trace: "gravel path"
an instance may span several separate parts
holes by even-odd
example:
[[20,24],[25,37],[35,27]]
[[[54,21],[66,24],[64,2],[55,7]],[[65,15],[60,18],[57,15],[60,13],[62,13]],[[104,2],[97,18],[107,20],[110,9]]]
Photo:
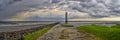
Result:
[[[83,40],[86,35],[88,36],[86,37],[90,37],[89,34],[84,35],[86,34],[83,35],[83,33],[79,33],[75,27],[63,27],[60,25],[56,25],[56,26],[52,28],[46,33],[42,36],[37,39],[38,40]],[[84,39],[87,40],[91,40],[89,39]]]

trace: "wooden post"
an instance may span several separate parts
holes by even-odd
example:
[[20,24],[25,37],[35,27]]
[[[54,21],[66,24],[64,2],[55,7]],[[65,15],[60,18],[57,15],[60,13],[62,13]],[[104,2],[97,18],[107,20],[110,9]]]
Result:
[[65,16],[65,24],[68,24],[68,13],[66,11]]

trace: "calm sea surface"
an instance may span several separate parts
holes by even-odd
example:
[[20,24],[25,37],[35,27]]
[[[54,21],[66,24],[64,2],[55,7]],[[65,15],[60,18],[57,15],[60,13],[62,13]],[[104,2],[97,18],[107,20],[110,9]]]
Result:
[[[76,26],[87,25],[92,24],[103,25],[110,26],[120,23],[120,22],[68,22],[68,23],[73,25]],[[17,24],[5,23],[0,23],[0,26],[14,26],[27,25],[32,25],[37,24],[44,25],[53,23],[55,22],[13,22]],[[59,23],[64,24],[66,22],[61,22]]]
[[[67,23],[71,24],[75,26],[79,26],[92,24],[103,25],[110,26],[120,23],[120,22],[69,22]],[[61,22],[63,24],[66,22]]]

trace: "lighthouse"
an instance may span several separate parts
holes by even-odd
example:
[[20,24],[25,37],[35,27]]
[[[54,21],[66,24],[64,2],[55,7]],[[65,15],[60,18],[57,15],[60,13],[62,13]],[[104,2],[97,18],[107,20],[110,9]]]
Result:
[[68,24],[68,13],[66,11],[65,16],[65,24]]

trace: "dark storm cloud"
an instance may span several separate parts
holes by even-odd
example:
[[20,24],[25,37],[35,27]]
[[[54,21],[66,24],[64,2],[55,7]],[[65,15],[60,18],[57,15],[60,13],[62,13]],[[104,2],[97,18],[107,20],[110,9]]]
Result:
[[37,9],[44,7],[45,6],[49,6],[49,3],[46,3],[46,0],[45,2],[40,0],[0,0],[0,20],[11,18],[11,17],[16,16],[16,14],[20,13],[18,12],[26,11],[32,8],[39,8]]
[[[118,16],[119,18],[120,14],[120,0],[21,0],[23,1],[19,0],[0,0],[0,9],[1,7],[0,12],[0,19],[6,19],[10,18],[14,16],[20,12],[30,10],[32,10],[30,9],[34,10],[34,8],[39,10],[46,9],[50,9],[48,10],[55,8],[55,9],[58,8],[61,10],[67,11],[68,12],[72,14],[71,16],[70,14],[70,18],[98,18],[109,17],[113,16],[111,17]],[[57,16],[56,17],[53,15],[57,15],[59,14],[53,14],[51,15],[54,16],[54,17],[50,18],[52,17],[46,17],[46,19],[45,19],[40,16],[38,15],[40,15],[42,15],[42,14],[37,15],[39,14],[37,14],[31,13],[34,14],[31,18],[31,16],[25,19],[28,20],[40,20],[40,19],[42,20],[50,19],[51,20],[58,20],[62,19],[61,20],[63,19],[62,16],[57,17]],[[39,19],[35,18],[37,17],[36,16],[39,16],[39,18]],[[49,13],[46,14],[50,15],[52,14]],[[82,12],[83,13],[78,13],[78,12]],[[18,1],[20,2],[15,2]],[[32,14],[27,14],[30,15]],[[52,13],[54,13],[53,11]],[[44,15],[43,13],[43,17]],[[8,2],[10,3],[7,3]]]

